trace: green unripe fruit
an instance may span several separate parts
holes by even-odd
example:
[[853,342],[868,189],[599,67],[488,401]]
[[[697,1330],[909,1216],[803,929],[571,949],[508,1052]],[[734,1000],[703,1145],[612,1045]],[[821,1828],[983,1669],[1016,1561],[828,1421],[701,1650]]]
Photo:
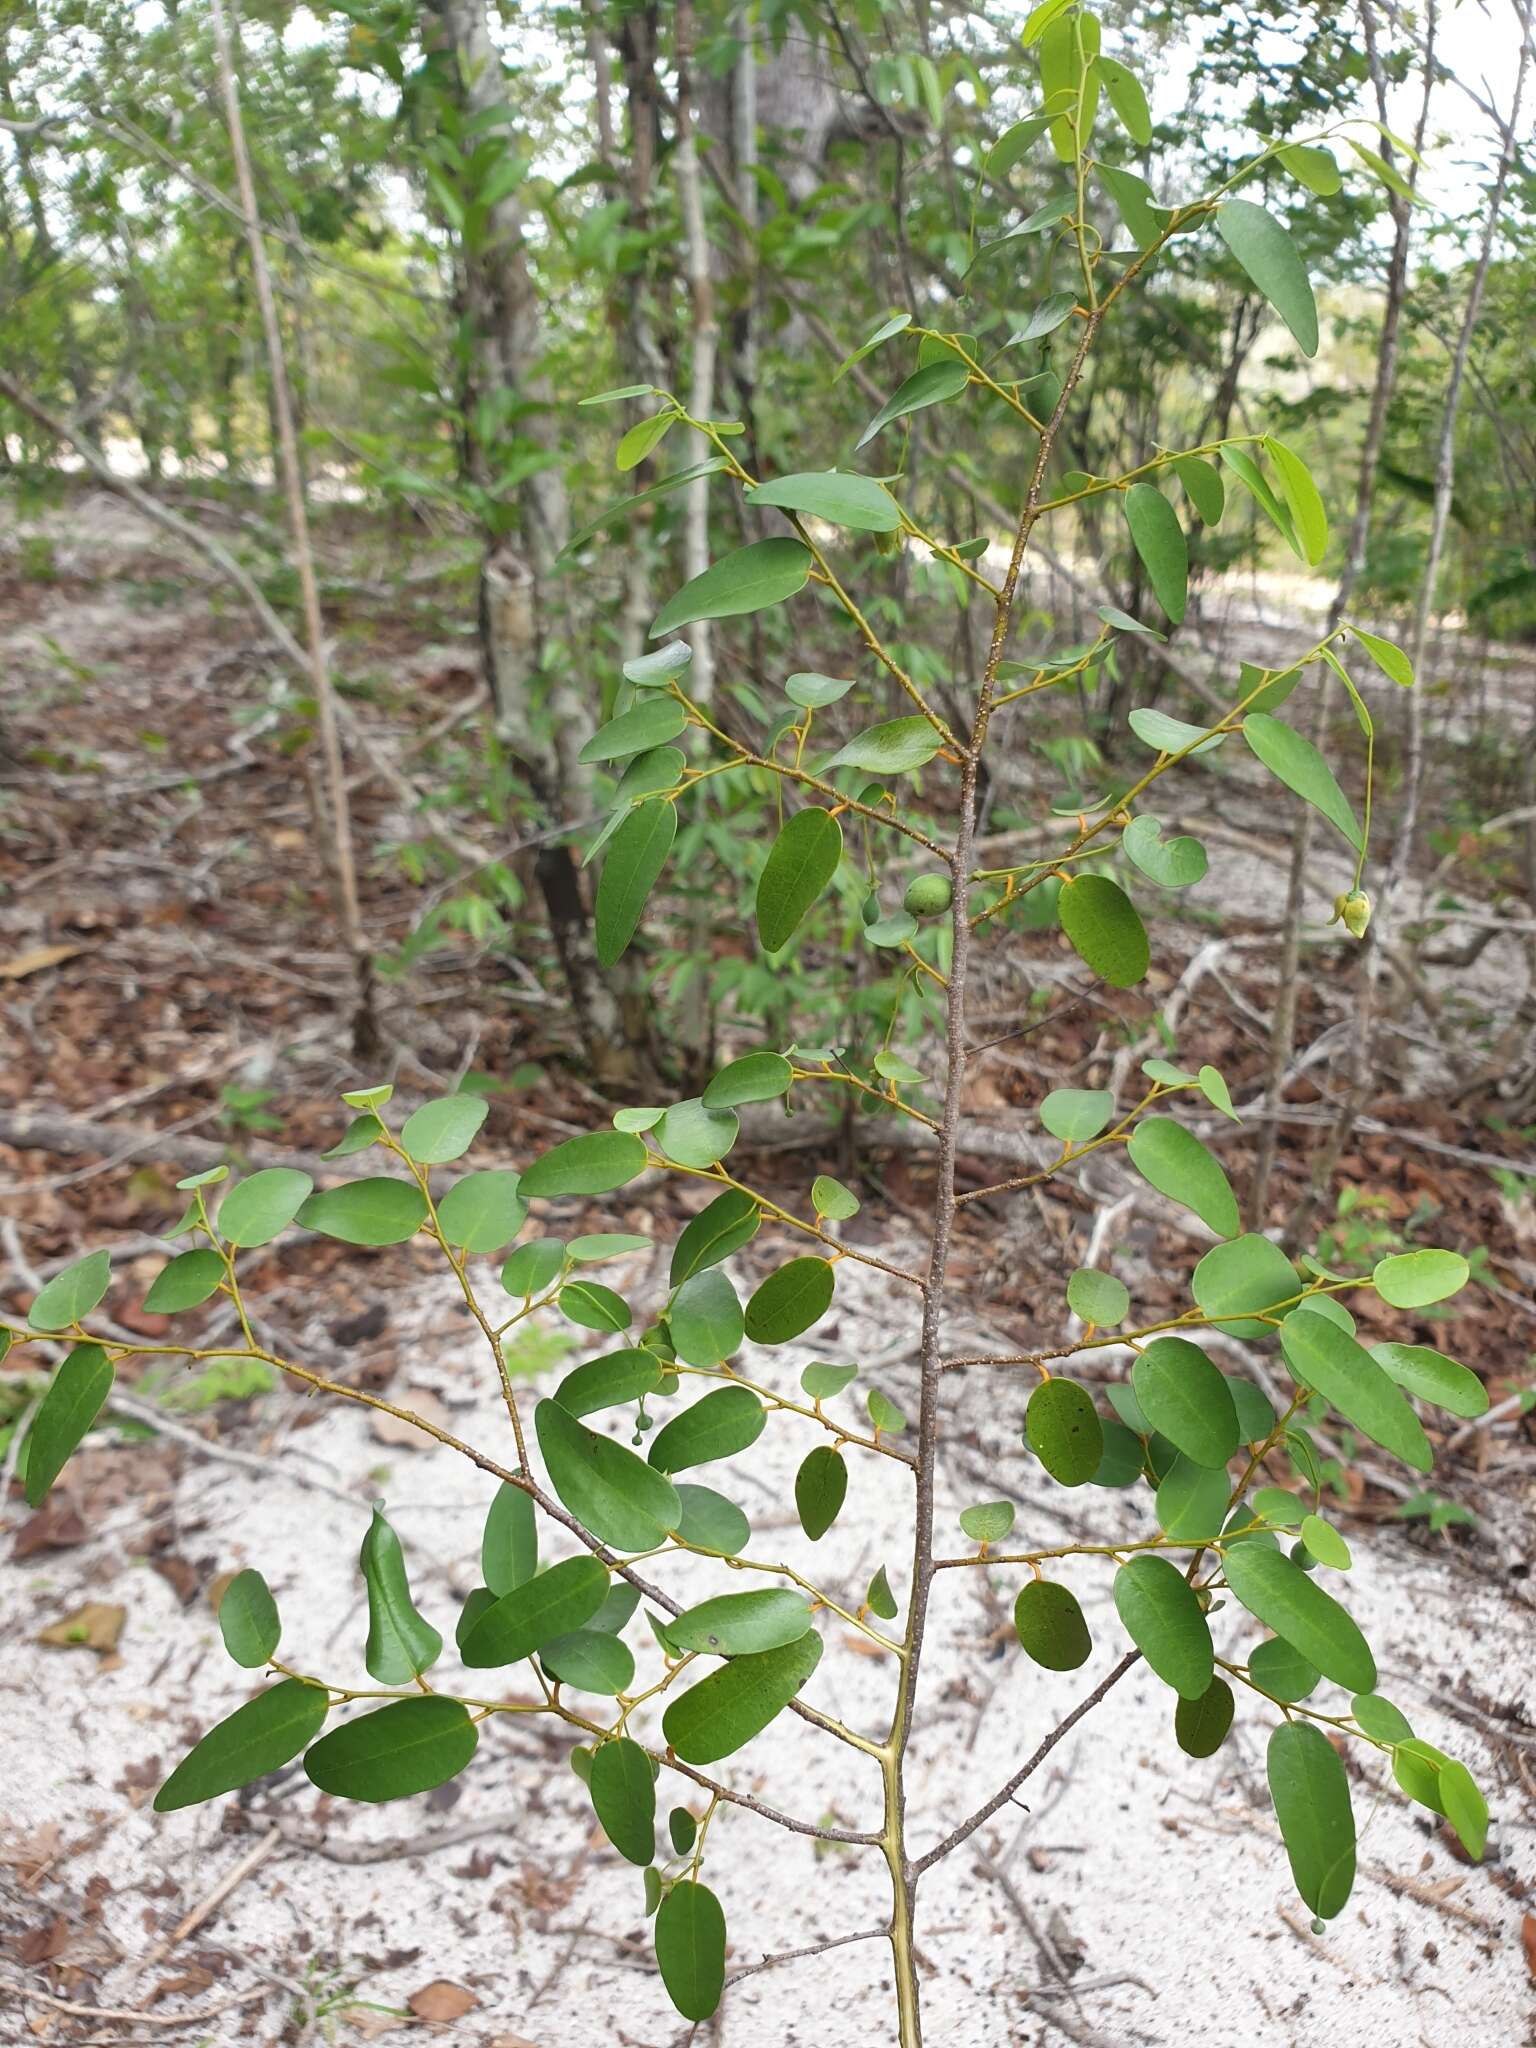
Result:
[[950,877],[937,874],[916,876],[909,884],[904,897],[904,908],[912,916],[921,918],[939,915],[951,908],[953,889]]

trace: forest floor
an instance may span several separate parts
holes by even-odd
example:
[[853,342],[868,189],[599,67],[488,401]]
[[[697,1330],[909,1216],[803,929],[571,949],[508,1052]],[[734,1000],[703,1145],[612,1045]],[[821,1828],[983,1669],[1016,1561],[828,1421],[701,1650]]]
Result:
[[[469,1588],[485,1501],[444,1452],[216,1371],[136,1387],[154,1436],[123,1411],[35,1517],[5,1489],[6,1724],[21,1735],[0,1851],[0,1994],[26,1998],[15,2039],[344,2041],[440,2021],[456,2041],[558,2048],[686,2040],[651,1971],[637,1878],[599,1843],[560,1737],[500,1736],[462,1786],[378,1812],[328,1807],[299,1773],[227,1807],[156,1820],[147,1801],[188,1738],[242,1694],[218,1647],[208,1589],[253,1562],[299,1621],[293,1652],[340,1678],[361,1663],[355,1555],[370,1498],[385,1493],[440,1623]],[[115,1254],[110,1316],[151,1339],[167,1329],[139,1307],[197,1143],[257,1161],[334,1141],[350,991],[291,730],[248,622],[151,528],[106,494],[79,491],[0,532],[0,1238],[3,1306],[23,1310],[41,1275],[100,1244]],[[1448,2048],[1469,2026],[1491,2041],[1525,2040],[1536,1964],[1536,1749],[1530,1580],[1536,1456],[1530,1418],[1509,1413],[1441,1448],[1436,1493],[1477,1518],[1431,1534],[1390,1473],[1351,1462],[1338,1515],[1361,1539],[1350,1597],[1417,1732],[1466,1760],[1491,1793],[1493,1849],[1478,1869],[1374,1776],[1357,1787],[1364,1877],[1346,1914],[1318,1939],[1293,1901],[1263,1793],[1260,1733],[1251,1723],[1208,1765],[1178,1755],[1153,1681],[1130,1677],[1039,1778],[1029,1806],[945,1865],[925,1899],[930,2036],[937,2044],[1235,2042],[1314,2048],[1363,2034]],[[400,536],[359,526],[328,535],[369,934],[394,963],[380,985],[388,1070],[407,1101],[474,1077],[493,1105],[474,1163],[517,1162],[607,1113],[569,1064],[561,1010],[538,977],[452,928],[418,941],[458,885],[448,860],[420,879],[391,850],[426,839],[416,788],[448,791],[432,817],[460,860],[496,857],[505,836],[465,795],[479,701],[464,588],[400,579]],[[1393,1005],[1390,1065],[1344,1158],[1334,1255],[1357,1266],[1412,1241],[1487,1248],[1452,1323],[1373,1322],[1368,1335],[1444,1343],[1508,1405],[1529,1382],[1536,1331],[1536,1146],[1523,1126],[1525,954],[1504,871],[1454,789],[1440,803],[1467,831],[1412,889],[1502,927],[1471,959],[1419,957],[1422,1006]],[[1163,977],[1113,1006],[1085,999],[1053,933],[1022,934],[980,991],[988,1034],[1037,1027],[977,1061],[968,1107],[978,1126],[1023,1131],[1048,1086],[1120,1084],[1164,1044],[1152,1008],[1177,1024],[1179,1058],[1221,1065],[1241,1105],[1261,1086],[1285,816],[1236,765],[1201,782],[1175,822],[1208,840],[1212,874],[1154,934]],[[496,1433],[483,1373],[424,1253],[358,1254],[292,1233],[252,1263],[254,1309],[284,1349],[366,1386],[431,1396],[468,1435]],[[1023,1235],[970,1208],[953,1267],[964,1320],[988,1348],[1060,1333],[1062,1272],[1110,1249],[1141,1307],[1173,1302],[1201,1238],[1109,1168],[1043,1194]],[[916,1820],[919,1837],[995,1782],[1109,1663],[1116,1636],[1102,1576],[1077,1581],[1101,1647],[1078,1682],[1036,1672],[1004,1643],[1009,1589],[967,1572],[939,1606]],[[864,1858],[789,1841],[740,1814],[740,1853],[723,1860],[734,1964],[878,1921],[884,1879]],[[876,1942],[744,1978],[714,2033],[729,2048],[883,2041],[884,1954]],[[1282,1128],[1272,1220],[1300,1196],[1350,1026],[1355,955],[1324,923],[1338,879],[1319,861],[1298,1059]],[[1091,1541],[1124,1528],[1124,1496],[1064,1497],[1038,1484],[1006,1405],[967,1380],[948,1421],[947,1523],[964,1500],[1009,1493],[1025,1521]],[[912,1246],[928,1193],[925,1161],[864,1136],[853,1160],[781,1148],[756,1162],[766,1184],[797,1188],[822,1163],[861,1182],[859,1232]],[[875,1799],[801,1725],[747,1759],[763,1796],[865,1826]],[[900,1404],[914,1379],[905,1303],[853,1286],[840,1296],[841,1349]],[[901,1505],[872,1493],[825,1541],[828,1580],[854,1597],[882,1561],[901,1594]],[[871,1726],[883,1711],[880,1667],[829,1656],[808,1697]],[[796,1441],[753,1464],[747,1507],[761,1538],[785,1528]],[[686,1208],[671,1190],[610,1214],[667,1242]],[[531,1338],[521,1363],[533,1384],[579,1356],[554,1328]],[[1239,653],[1274,629],[1252,610],[1212,627]],[[33,1397],[15,1370],[0,1376],[0,1428]],[[86,1645],[38,1640],[91,1603]],[[1442,924],[1441,952],[1486,926]],[[1027,998],[1055,984],[1043,1023]],[[631,1275],[643,1304],[661,1276]]]

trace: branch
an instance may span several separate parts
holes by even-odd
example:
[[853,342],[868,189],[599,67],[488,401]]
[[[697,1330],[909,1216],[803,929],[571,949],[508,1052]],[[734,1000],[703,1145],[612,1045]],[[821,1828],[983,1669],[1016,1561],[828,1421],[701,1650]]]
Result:
[[1017,1790],[1033,1774],[1070,1730],[1094,1708],[1140,1659],[1141,1651],[1133,1650],[1122,1659],[1096,1688],[1045,1737],[1032,1755],[1005,1785],[980,1809],[915,1863],[915,1874],[919,1875],[944,1858],[968,1838],[1005,1804],[1009,1803]]

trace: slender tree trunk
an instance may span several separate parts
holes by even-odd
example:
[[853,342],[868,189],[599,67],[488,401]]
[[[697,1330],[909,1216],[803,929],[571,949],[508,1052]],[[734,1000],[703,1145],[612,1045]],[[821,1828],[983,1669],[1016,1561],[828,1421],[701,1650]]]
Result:
[[[552,460],[520,487],[517,542],[489,540],[481,582],[480,633],[501,734],[522,763],[539,803],[553,821],[585,810],[590,775],[579,754],[594,725],[591,701],[573,686],[569,630],[556,589],[556,562],[571,529],[562,467]],[[461,249],[466,311],[476,363],[467,414],[477,420],[482,401],[495,413],[502,396],[513,393],[526,404],[516,432],[553,457],[558,451],[557,430],[539,368],[543,350],[540,312],[529,264],[523,214],[515,192],[493,203],[487,231],[474,248]],[[623,1086],[635,1080],[641,1028],[630,1029],[616,990],[598,966],[576,860],[569,844],[543,846],[534,867],[585,1054],[601,1085]],[[470,116],[502,115],[515,126],[502,63],[489,31],[485,0],[430,0],[444,47],[454,60],[465,109]],[[471,465],[481,483],[493,479],[495,451],[474,435],[470,444]]]
[[[1275,1001],[1265,1079],[1264,1116],[1247,1197],[1246,1220],[1251,1231],[1264,1229],[1278,1136],[1281,1101],[1295,1046],[1301,939],[1307,873],[1315,837],[1315,812],[1298,799],[1292,807],[1292,834]],[[1391,399],[1396,383],[1412,221],[1411,203],[1394,194],[1390,200],[1395,233],[1389,260],[1374,383],[1357,478],[1356,497],[1345,562],[1329,613],[1328,630],[1340,624],[1366,562],[1378,471]],[[1386,81],[1378,50],[1374,0],[1359,0],[1368,61],[1382,121],[1386,120]],[[1424,61],[1423,90],[1414,141],[1416,154],[1422,148],[1435,78],[1433,4],[1431,0],[1429,48]],[[1325,734],[1333,703],[1333,674],[1326,669],[1315,702],[1311,733],[1315,743]],[[1405,166],[1410,189],[1417,183],[1417,161]],[[1385,137],[1381,147],[1389,160],[1394,152]]]
[[[708,419],[713,411],[718,334],[710,247],[705,227],[690,70],[694,20],[690,0],[680,0],[676,10],[677,126],[674,167],[684,234],[691,314],[690,331],[691,352],[689,410],[694,419]],[[685,486],[684,574],[688,580],[701,574],[709,564],[708,476]],[[708,621],[700,621],[687,630],[693,652],[690,693],[707,708],[715,694],[712,634]],[[697,434],[696,460],[713,452],[710,442]]]
[[[1501,149],[1441,407],[1430,532],[1408,651],[1417,680],[1409,695],[1409,739],[1402,810],[1391,856],[1379,886],[1369,944],[1363,958],[1346,1099],[1313,1169],[1306,1192],[1287,1225],[1284,1241],[1289,1248],[1304,1236],[1350,1138],[1374,1078],[1373,1048],[1380,982],[1394,896],[1407,871],[1416,830],[1423,769],[1422,674],[1454,492],[1456,431],[1471,352],[1508,185],[1516,160],[1519,121],[1531,53],[1528,8],[1516,1],[1523,34],[1509,118],[1501,139]],[[1429,15],[1426,73],[1433,71],[1434,10]]]
[[335,698],[328,662],[280,325],[266,257],[261,220],[246,142],[236,81],[231,22],[234,0],[212,0],[222,91],[255,288],[265,336],[279,467],[302,603],[309,671],[314,689],[332,842],[331,852],[344,937],[355,964],[356,998],[353,1020],[353,1049],[359,1058],[372,1057],[380,1048],[380,1039],[372,1001],[372,959],[363,928],[357,886],[345,768],[341,748]]

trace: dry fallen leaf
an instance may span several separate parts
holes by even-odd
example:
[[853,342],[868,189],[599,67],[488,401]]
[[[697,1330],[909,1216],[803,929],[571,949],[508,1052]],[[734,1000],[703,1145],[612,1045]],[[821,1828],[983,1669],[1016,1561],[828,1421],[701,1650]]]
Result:
[[1522,1938],[1528,1969],[1532,1977],[1536,1979],[1536,1914],[1526,1913],[1522,1923]]
[[477,1997],[465,1988],[448,1980],[438,1978],[407,1998],[407,2006],[420,2019],[433,2022],[448,2022],[458,2019],[478,2005]]
[[86,1648],[104,1656],[115,1651],[126,1617],[126,1610],[122,1606],[97,1602],[88,1602],[38,1633],[37,1641],[45,1645],[67,1648]]
[[33,948],[13,956],[0,963],[0,979],[19,980],[80,955],[85,949],[77,945],[55,944]]
[[[387,1413],[374,1411],[370,1430],[376,1440],[389,1446],[422,1449],[430,1447],[436,1440],[415,1426]],[[452,1427],[452,1418],[442,1401],[428,1390],[412,1388],[405,1391],[396,1404],[412,1411],[425,1421],[445,1430]]]

